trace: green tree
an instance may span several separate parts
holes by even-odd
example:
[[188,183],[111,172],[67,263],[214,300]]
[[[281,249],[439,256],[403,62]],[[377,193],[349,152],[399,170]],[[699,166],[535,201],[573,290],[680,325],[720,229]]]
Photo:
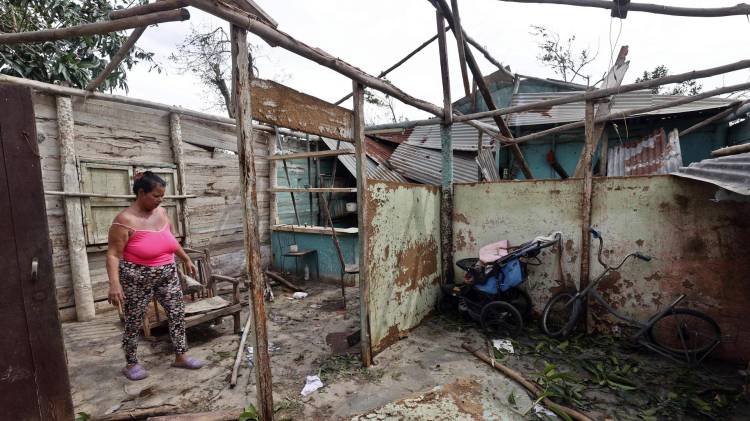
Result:
[[575,45],[577,36],[573,35],[563,40],[558,33],[543,26],[535,25],[531,25],[532,30],[531,34],[537,37],[537,42],[540,52],[537,56],[537,59],[546,66],[551,68],[565,82],[575,82],[577,78],[585,79],[588,86],[590,83],[591,75],[586,73],[584,69],[597,58],[598,53],[592,53],[589,48],[585,48],[578,50]]
[[[52,42],[0,45],[0,73],[20,77],[51,83],[65,82],[74,87],[83,88],[102,71],[128,37],[119,32],[110,34],[74,38]],[[105,19],[110,11],[114,8],[131,6],[133,2],[146,4],[147,0],[58,0],[0,0],[0,32],[21,32],[73,26]],[[151,52],[135,47],[129,53],[119,66],[99,87],[100,91],[119,89],[128,89],[126,72],[139,62],[149,63],[151,70],[161,71]]]
[[[654,94],[669,95],[684,95],[693,96],[699,94],[703,87],[695,80],[688,80],[679,84],[667,85],[662,85],[651,89]],[[644,71],[642,76],[636,79],[636,82],[640,82],[650,80],[661,78],[669,75],[669,69],[664,65],[660,65],[649,71]]]

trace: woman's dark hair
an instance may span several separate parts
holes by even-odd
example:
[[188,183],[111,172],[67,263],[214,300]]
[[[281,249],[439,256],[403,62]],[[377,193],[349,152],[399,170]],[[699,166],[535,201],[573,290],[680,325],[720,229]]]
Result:
[[133,189],[133,193],[137,195],[140,190],[143,190],[144,193],[149,193],[158,185],[166,188],[167,182],[157,175],[150,171],[146,171],[141,173],[137,173],[134,178]]

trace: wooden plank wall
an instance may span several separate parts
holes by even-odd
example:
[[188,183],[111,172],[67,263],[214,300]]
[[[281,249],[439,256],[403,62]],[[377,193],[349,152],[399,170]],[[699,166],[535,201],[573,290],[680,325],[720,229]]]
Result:
[[[190,224],[192,248],[211,248],[214,268],[217,273],[236,275],[242,270],[244,258],[237,156],[231,152],[237,149],[234,126],[197,120],[182,116],[182,125],[186,170],[186,194],[199,196],[187,201]],[[111,160],[129,164],[174,163],[169,137],[169,113],[160,110],[102,101],[74,99],[73,104],[78,160]],[[62,199],[56,196],[46,196],[47,213],[57,288],[57,299],[63,320],[75,317],[72,285],[68,257]],[[35,94],[34,98],[44,190],[63,191],[61,179],[55,102],[54,97],[43,94]],[[255,131],[258,154],[255,161],[258,178],[260,221],[263,264],[267,265],[271,260],[268,195],[265,191],[268,187],[267,143],[272,137],[268,133]],[[98,309],[107,308],[106,297],[108,289],[104,251],[90,251],[88,255],[94,294]]]

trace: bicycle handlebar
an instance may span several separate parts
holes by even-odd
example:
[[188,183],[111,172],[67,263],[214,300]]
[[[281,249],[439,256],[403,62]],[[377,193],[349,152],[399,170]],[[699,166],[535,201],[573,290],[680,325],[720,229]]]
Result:
[[603,238],[600,232],[593,227],[589,227],[589,232],[591,236],[599,241],[599,247],[597,257],[600,264],[604,267],[608,269],[619,269],[625,262],[628,258],[632,256],[644,261],[648,261],[652,260],[652,257],[639,252],[635,252],[628,255],[616,266],[612,267],[608,265],[604,262],[602,258],[603,242]]

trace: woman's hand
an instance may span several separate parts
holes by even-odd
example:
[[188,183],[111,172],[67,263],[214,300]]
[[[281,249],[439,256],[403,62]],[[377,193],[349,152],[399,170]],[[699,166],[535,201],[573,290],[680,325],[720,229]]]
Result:
[[118,306],[124,301],[124,294],[121,285],[117,284],[110,284],[108,296],[108,302],[113,305]]
[[197,273],[197,268],[192,261],[193,260],[188,259],[185,263],[185,267],[187,274],[195,278],[195,277]]

